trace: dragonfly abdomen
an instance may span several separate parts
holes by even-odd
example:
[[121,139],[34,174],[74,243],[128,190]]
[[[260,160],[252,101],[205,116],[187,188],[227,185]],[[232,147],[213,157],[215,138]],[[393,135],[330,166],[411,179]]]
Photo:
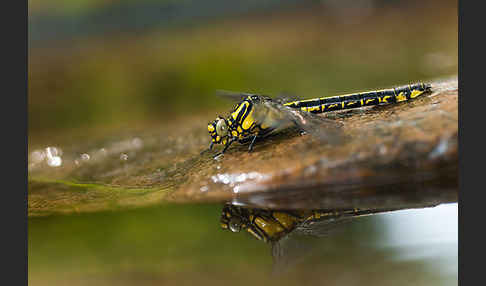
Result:
[[405,101],[415,98],[424,93],[430,90],[431,86],[428,84],[418,83],[411,85],[403,86],[391,89],[378,90],[330,97],[305,100],[291,102],[283,104],[292,108],[298,108],[304,111],[315,113],[320,113],[346,109],[358,108],[365,106],[372,106],[381,104],[394,103]]

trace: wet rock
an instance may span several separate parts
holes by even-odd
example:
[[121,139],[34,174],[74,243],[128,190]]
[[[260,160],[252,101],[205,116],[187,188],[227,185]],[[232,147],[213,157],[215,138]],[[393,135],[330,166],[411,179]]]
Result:
[[[258,173],[258,177],[239,182],[209,181],[205,176],[216,176],[222,172],[212,174],[200,173],[193,177],[176,192],[176,198],[182,200],[216,200],[225,198],[236,204],[262,208],[315,209],[350,208],[354,207],[367,208],[409,207],[426,206],[457,201],[458,179],[458,156],[457,145],[458,135],[457,80],[433,82],[431,94],[400,104],[355,110],[333,113],[332,117],[342,123],[348,140],[339,145],[323,145],[309,136],[298,136],[275,142],[269,141],[256,147],[254,152],[249,154],[238,149],[228,152],[221,163],[227,175]],[[201,195],[200,186],[209,186],[210,190]]]
[[46,146],[33,147],[29,161],[29,216],[61,212],[79,212],[133,206],[146,206],[170,201],[175,202],[229,202],[262,208],[310,209],[325,208],[383,208],[428,205],[457,201],[458,154],[457,147],[458,125],[458,102],[457,79],[432,82],[432,93],[404,103],[332,113],[322,115],[341,124],[344,141],[325,143],[319,137],[290,130],[258,142],[250,154],[247,150],[248,146],[235,144],[217,161],[212,157],[220,150],[205,151],[210,143],[205,124],[211,117],[190,117],[186,121],[161,127],[151,127],[144,131],[94,138],[89,142],[80,142],[76,144],[58,144],[63,152],[57,155],[63,163],[55,167],[50,166],[43,155]]

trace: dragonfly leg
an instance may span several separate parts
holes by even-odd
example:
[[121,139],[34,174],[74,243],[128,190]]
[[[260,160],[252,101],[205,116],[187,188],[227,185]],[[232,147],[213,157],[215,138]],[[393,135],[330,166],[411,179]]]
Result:
[[236,139],[231,139],[228,141],[227,142],[223,150],[215,155],[214,158],[215,158],[223,154],[224,154],[224,153],[235,140],[236,142]]
[[250,152],[252,151],[254,144],[258,136],[259,135],[255,135],[252,140],[252,142],[251,142],[249,147],[248,150]]
[[214,144],[214,142],[211,142],[211,143],[208,149],[206,149],[200,152],[201,155],[211,150],[212,150],[212,148]]

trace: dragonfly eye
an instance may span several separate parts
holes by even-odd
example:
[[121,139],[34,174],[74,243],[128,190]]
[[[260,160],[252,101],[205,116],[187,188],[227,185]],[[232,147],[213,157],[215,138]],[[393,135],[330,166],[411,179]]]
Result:
[[229,222],[229,227],[232,232],[239,232],[241,229],[241,222],[242,222],[240,218],[236,217],[232,217]]
[[225,119],[219,119],[216,125],[216,131],[218,135],[222,137],[226,136],[228,132],[228,128]]

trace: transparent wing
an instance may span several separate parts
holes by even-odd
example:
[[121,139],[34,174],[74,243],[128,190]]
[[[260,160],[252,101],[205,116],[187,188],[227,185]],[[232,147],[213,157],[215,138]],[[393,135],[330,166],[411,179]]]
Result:
[[277,101],[266,98],[262,98],[262,103],[255,107],[254,117],[257,121],[277,129],[287,128],[291,126],[297,126],[300,130],[310,134],[316,138],[327,143],[334,144],[342,143],[345,138],[344,132],[342,130],[342,124],[334,120],[328,119],[322,116],[303,111],[285,106]]
[[[241,92],[232,91],[224,90],[216,90],[216,96],[233,101],[240,101],[251,95],[256,95],[256,94]],[[287,102],[294,101],[298,100],[299,98],[293,94],[286,92],[282,92],[276,97],[272,97],[272,100],[280,104],[283,104]]]
[[299,264],[305,262],[318,253],[326,253],[325,247],[327,242],[326,238],[338,232],[347,229],[340,226],[347,222],[351,222],[351,218],[338,218],[340,219],[319,221],[309,224],[305,223],[297,227],[290,233],[276,242],[272,244],[273,272],[277,274],[285,272]]
[[331,218],[324,218],[317,220],[305,221],[297,226],[289,233],[284,237],[272,244],[272,253],[274,264],[274,272],[283,272],[297,264],[309,258],[309,256],[319,253],[326,253],[327,239],[334,235],[338,235],[347,230],[346,225],[361,217],[371,215],[397,210],[393,208],[391,209],[374,209],[352,210],[343,210],[340,212],[329,211],[337,214]]
[[295,95],[295,94],[288,92],[281,92],[274,98],[273,99],[274,101],[280,104],[284,104],[285,103],[299,100],[300,98]]
[[216,90],[216,96],[218,96],[218,97],[232,101],[238,102],[241,101],[247,97],[255,94],[239,92],[223,90]]

